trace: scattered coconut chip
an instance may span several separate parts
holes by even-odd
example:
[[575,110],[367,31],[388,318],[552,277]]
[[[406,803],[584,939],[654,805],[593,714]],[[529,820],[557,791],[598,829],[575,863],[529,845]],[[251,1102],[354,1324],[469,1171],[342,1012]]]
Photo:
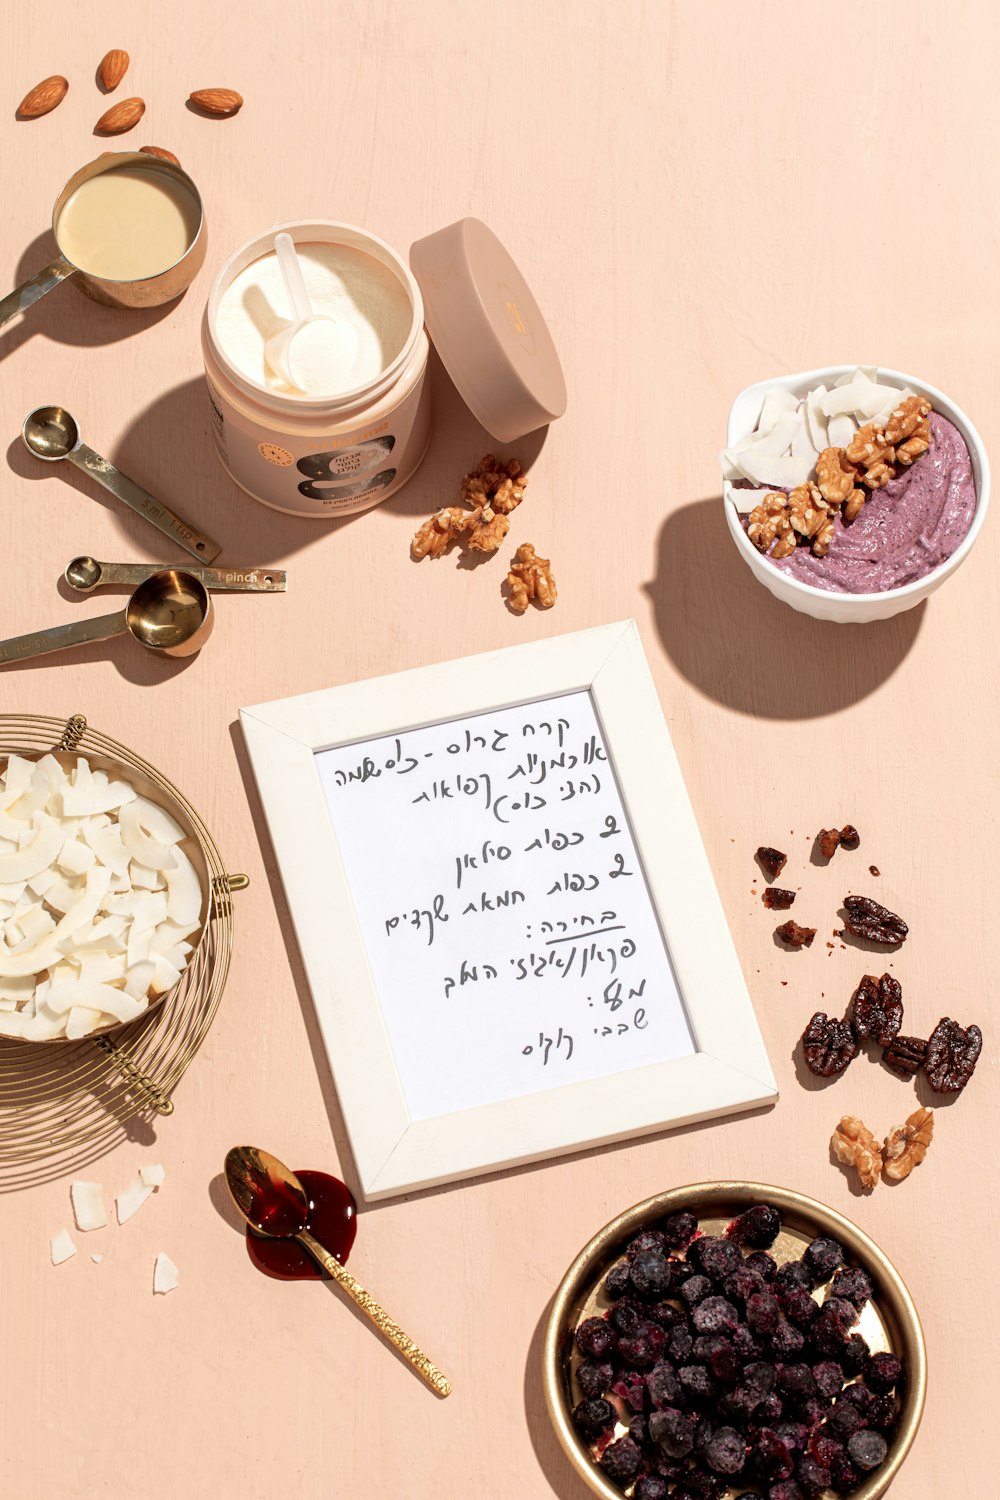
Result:
[[50,1245],[51,1260],[53,1265],[59,1265],[76,1255],[76,1247],[68,1231],[64,1228],[51,1238]]
[[92,1262],[96,1264],[101,1263],[104,1257],[102,1253],[92,1253],[90,1259],[91,1257]]
[[165,1294],[177,1288],[179,1281],[178,1268],[164,1252],[160,1252],[156,1258],[154,1267],[153,1290],[154,1294]]
[[139,1167],[139,1176],[144,1186],[157,1189],[163,1182],[165,1177],[165,1170],[163,1166],[158,1164],[152,1164]]
[[103,1198],[103,1189],[100,1183],[81,1180],[76,1180],[71,1183],[70,1191],[75,1221],[78,1228],[82,1231],[91,1231],[104,1228],[109,1221]]
[[136,1178],[116,1199],[117,1216],[119,1224],[123,1224],[134,1216],[153,1192],[154,1188],[145,1184],[137,1172]]

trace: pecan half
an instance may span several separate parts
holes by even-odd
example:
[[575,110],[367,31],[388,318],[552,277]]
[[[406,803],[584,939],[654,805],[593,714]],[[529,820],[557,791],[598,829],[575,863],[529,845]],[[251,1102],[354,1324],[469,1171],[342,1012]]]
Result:
[[812,944],[817,929],[800,926],[790,919],[775,930],[777,936],[790,947],[798,949]]
[[853,1029],[849,1021],[832,1019],[822,1012],[817,1012],[811,1018],[802,1036],[803,1052],[806,1064],[816,1076],[828,1078],[841,1074],[855,1057],[858,1049]]
[[880,1144],[871,1131],[856,1117],[845,1116],[841,1119],[831,1138],[831,1148],[839,1161],[856,1169],[863,1187],[871,1189],[877,1185],[882,1167],[882,1153]]
[[963,1089],[973,1074],[982,1049],[983,1040],[980,1028],[974,1024],[964,1029],[951,1018],[943,1017],[930,1035],[924,1067],[930,1085],[936,1092],[957,1093]]
[[817,837],[820,851],[823,857],[828,860],[833,857],[841,841],[841,834],[836,828],[821,829]]
[[891,1069],[901,1076],[914,1076],[923,1065],[927,1054],[928,1043],[921,1038],[897,1034],[883,1050],[882,1061]]
[[873,1039],[886,1049],[899,1032],[903,1016],[903,1008],[900,983],[887,972],[878,979],[872,975],[864,975],[854,995],[853,1012],[853,1023],[856,1034],[860,1039]]
[[855,851],[860,845],[860,836],[856,828],[852,825],[845,825],[840,831],[840,840],[842,847],[849,851]]
[[778,887],[767,887],[762,894],[762,901],[766,908],[777,910],[787,910],[792,906],[795,900],[796,892]]
[[908,934],[908,926],[900,917],[870,898],[850,895],[844,898],[843,904],[847,914],[846,926],[852,932],[871,941],[887,946],[899,946]]
[[755,857],[769,881],[776,879],[787,862],[787,855],[770,846],[761,846],[756,850]]
[[924,1160],[933,1135],[933,1112],[925,1108],[920,1108],[908,1117],[904,1125],[895,1127],[886,1139],[883,1150],[884,1165],[883,1169],[885,1177],[892,1181],[902,1181]]

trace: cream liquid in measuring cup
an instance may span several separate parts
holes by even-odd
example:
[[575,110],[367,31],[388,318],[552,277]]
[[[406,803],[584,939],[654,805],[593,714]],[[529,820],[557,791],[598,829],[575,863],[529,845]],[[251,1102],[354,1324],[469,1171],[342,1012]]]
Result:
[[197,236],[201,212],[194,197],[183,184],[167,174],[134,167],[123,167],[101,173],[81,184],[64,205],[57,222],[56,235],[60,250],[72,263],[87,274],[110,281],[132,281],[157,276],[181,260]]

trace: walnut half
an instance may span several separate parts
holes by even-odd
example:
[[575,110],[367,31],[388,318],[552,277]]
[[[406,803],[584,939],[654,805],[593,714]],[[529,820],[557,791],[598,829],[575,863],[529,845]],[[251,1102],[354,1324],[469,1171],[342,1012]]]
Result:
[[557,591],[549,560],[538,557],[532,544],[523,542],[517,549],[506,579],[508,605],[513,613],[520,615],[526,612],[529,602],[534,601],[542,608],[551,608],[556,601]]
[[895,1127],[887,1137],[884,1147],[884,1174],[887,1180],[903,1181],[924,1159],[933,1135],[933,1111],[921,1107],[908,1117],[904,1125]]
[[444,555],[452,543],[458,539],[479,517],[479,510],[472,511],[459,507],[445,507],[435,513],[416,532],[411,543],[411,551],[414,558],[420,560],[428,556],[432,559],[437,559]]
[[862,1186],[871,1190],[877,1185],[882,1167],[882,1152],[880,1144],[870,1130],[856,1117],[845,1116],[840,1121],[831,1138],[831,1148],[839,1161],[856,1169]]

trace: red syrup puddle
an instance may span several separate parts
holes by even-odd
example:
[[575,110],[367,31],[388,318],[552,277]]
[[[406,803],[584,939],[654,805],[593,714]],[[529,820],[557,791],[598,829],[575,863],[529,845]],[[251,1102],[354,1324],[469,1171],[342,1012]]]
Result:
[[[346,1185],[336,1178],[321,1171],[295,1171],[308,1198],[308,1216],[305,1228],[342,1264],[346,1263],[355,1239],[357,1228],[355,1200]],[[310,1279],[330,1279],[306,1251],[293,1240],[261,1237],[248,1227],[246,1235],[247,1250],[251,1260],[260,1271],[273,1278],[287,1280]]]

